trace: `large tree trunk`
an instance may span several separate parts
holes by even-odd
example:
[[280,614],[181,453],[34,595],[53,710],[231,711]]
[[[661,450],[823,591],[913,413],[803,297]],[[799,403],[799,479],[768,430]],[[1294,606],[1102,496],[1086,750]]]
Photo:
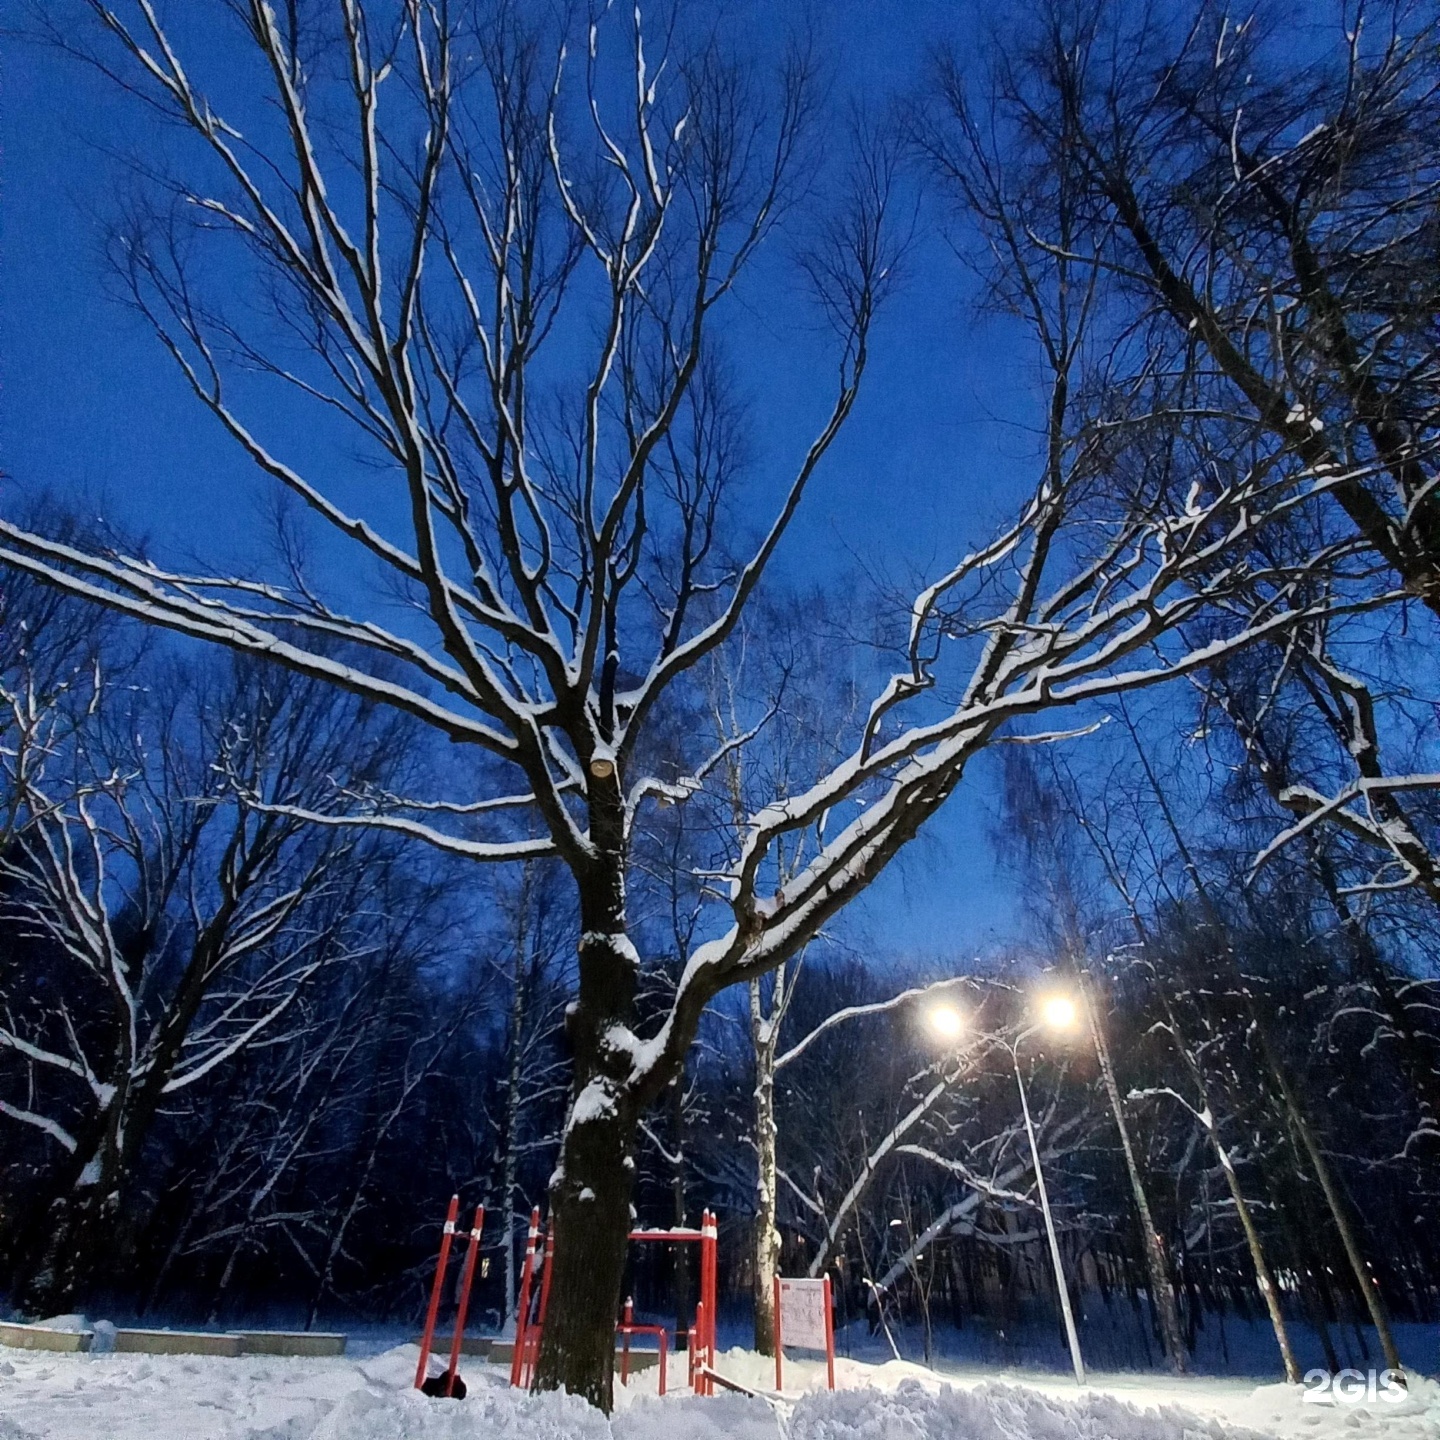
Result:
[[17,1268],[13,1302],[18,1312],[39,1318],[72,1310],[91,1289],[103,1265],[112,1259],[126,1166],[122,1152],[119,1096],[109,1111],[100,1117],[87,1154],[76,1153],[64,1189],[45,1207]]
[[631,1214],[637,1115],[633,1093],[634,1054],[624,1040],[632,1036],[638,957],[625,932],[623,879],[617,866],[600,884],[581,885],[580,993],[566,1020],[574,1057],[574,1096],[549,1194],[554,1246],[546,1316],[534,1382],[538,1390],[565,1389],[610,1413],[613,1394],[614,1328],[618,1320]]
[[586,1097],[595,1092],[583,1088],[566,1133],[550,1191],[550,1220],[554,1236],[553,1270],[535,1380],[537,1390],[566,1388],[608,1413],[612,1407],[614,1332],[619,1312],[631,1214],[634,1167],[632,1148],[634,1116],[615,1106],[599,1113],[585,1110]]

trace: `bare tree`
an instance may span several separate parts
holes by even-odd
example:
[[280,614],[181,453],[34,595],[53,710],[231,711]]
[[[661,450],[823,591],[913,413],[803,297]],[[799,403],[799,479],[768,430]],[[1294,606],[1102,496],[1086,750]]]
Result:
[[159,1107],[257,1043],[271,1039],[311,977],[355,943],[342,926],[317,924],[322,907],[341,889],[354,897],[357,835],[314,835],[303,822],[249,802],[300,802],[327,791],[334,775],[364,776],[364,738],[348,701],[244,660],[228,684],[186,686],[180,674],[161,675],[149,717],[133,692],[112,722],[102,690],[91,719],[47,765],[6,773],[20,791],[26,820],[0,864],[6,920],[29,942],[32,966],[14,966],[3,988],[0,1048],[42,1103],[4,1104],[8,1119],[44,1130],[64,1154],[58,1194],[39,1222],[18,1294],[25,1308],[47,1312],[67,1305],[88,1284],[113,1240],[122,1200]]
[[[1024,138],[1014,163],[1069,177],[1080,230],[1071,253],[1122,278],[1128,316],[1145,337],[1140,364],[1176,368],[1193,376],[1190,402],[1249,431],[1273,458],[1319,478],[1350,527],[1426,606],[1440,614],[1435,581],[1440,535],[1433,477],[1437,431],[1435,329],[1440,292],[1432,249],[1440,110],[1432,77],[1436,19],[1429,9],[1399,0],[1358,11],[1336,4],[1318,19],[1316,52],[1303,55],[1293,43],[1290,17],[1264,6],[1240,23],[1221,6],[1199,3],[1182,13],[1129,5],[1086,11],[1050,4],[1010,29],[1001,42],[993,83]],[[1050,244],[1070,247],[1053,218],[1042,232]]]

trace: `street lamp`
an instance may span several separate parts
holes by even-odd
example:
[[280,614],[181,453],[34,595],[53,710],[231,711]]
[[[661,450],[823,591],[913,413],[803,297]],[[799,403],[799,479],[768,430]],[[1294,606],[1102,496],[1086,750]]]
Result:
[[1077,1384],[1086,1384],[1084,1364],[1064,1273],[1061,1254],[1043,1174],[1037,1140],[1018,1056],[1019,1045],[1042,1028],[1062,1033],[1076,1028],[1079,1018],[1075,1001],[1060,992],[1042,998],[1039,1004],[1040,1020],[1030,1026],[1009,1042],[1001,1041],[1011,1056],[1036,1178],[1072,1364]]

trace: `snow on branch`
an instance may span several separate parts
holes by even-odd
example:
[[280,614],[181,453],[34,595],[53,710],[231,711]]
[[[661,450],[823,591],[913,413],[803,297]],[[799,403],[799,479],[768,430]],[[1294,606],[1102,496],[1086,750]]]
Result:
[[0,1100],[0,1113],[18,1122],[32,1126],[51,1136],[67,1153],[73,1154],[78,1146],[75,1138],[58,1122],[51,1118]]
[[773,1068],[777,1071],[798,1058],[813,1043],[830,1029],[854,1019],[890,1011],[917,1000],[951,990],[966,982],[950,979],[908,989],[881,1001],[845,1007],[832,1013],[794,1045],[776,1057]]

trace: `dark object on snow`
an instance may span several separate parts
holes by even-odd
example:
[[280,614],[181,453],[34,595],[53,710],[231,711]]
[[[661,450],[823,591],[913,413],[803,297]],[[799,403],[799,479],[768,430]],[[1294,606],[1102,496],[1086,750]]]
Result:
[[[421,1388],[424,1394],[433,1398],[446,1398],[446,1390],[447,1374],[443,1372],[426,1378]],[[467,1388],[463,1379],[457,1372],[449,1398],[462,1399],[466,1396]]]

